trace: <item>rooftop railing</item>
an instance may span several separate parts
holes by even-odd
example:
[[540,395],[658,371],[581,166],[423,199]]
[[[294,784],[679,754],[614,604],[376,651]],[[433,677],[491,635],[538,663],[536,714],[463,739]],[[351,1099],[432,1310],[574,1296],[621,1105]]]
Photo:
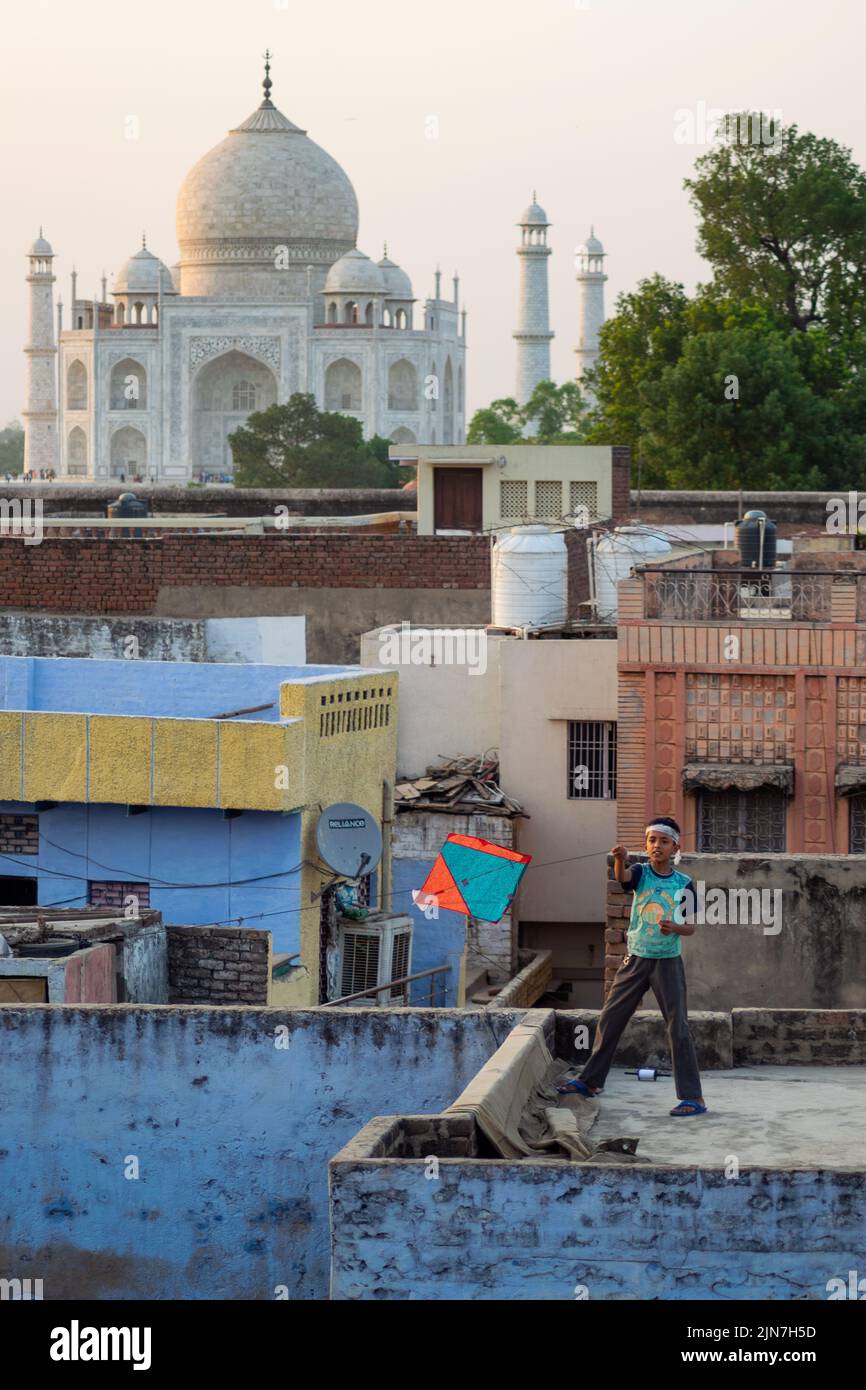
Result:
[[830,572],[774,570],[770,571],[742,570],[647,570],[642,571],[645,587],[645,616],[649,619],[692,621],[829,621],[831,617],[831,589],[834,576]]

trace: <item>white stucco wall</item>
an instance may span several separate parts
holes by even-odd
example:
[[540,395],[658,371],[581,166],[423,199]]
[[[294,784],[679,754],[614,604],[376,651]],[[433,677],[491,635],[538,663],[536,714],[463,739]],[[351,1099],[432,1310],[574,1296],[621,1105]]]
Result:
[[[567,794],[568,720],[617,720],[617,643],[612,640],[524,640],[508,637],[488,637],[486,674],[473,676],[464,668],[400,663],[400,708],[398,728],[398,775],[419,775],[439,758],[499,749],[503,789],[522,804],[532,819],[521,821],[520,849],[533,855],[539,866],[525,877],[520,896],[520,920],[543,922],[603,922],[605,905],[605,856],[616,839],[616,801],[570,800]],[[390,629],[379,629],[362,637],[360,661],[364,667],[387,666],[382,642]],[[570,861],[544,869],[540,865],[563,860]]]

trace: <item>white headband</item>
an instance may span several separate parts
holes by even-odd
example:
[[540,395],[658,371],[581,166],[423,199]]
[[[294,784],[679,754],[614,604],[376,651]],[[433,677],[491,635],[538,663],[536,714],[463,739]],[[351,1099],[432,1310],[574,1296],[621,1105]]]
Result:
[[668,825],[659,823],[654,823],[646,826],[646,835],[653,831],[669,836],[676,844],[680,844],[680,833],[672,827]]

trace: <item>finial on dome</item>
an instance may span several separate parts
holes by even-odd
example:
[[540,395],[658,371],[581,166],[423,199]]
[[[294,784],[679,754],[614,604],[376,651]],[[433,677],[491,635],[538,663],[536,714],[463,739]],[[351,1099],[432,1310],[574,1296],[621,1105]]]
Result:
[[273,84],[270,78],[270,63],[271,55],[268,48],[264,54],[265,66],[265,76],[262,84],[264,92],[264,98],[261,104],[261,109],[271,108],[273,104],[270,99],[270,94]]
[[590,236],[594,238],[594,226],[595,225],[591,224],[590,232]]
[[142,235],[142,249],[146,249],[146,234],[143,230]]
[[388,259],[388,245],[386,240],[384,243],[384,259]]
[[533,188],[532,198],[532,202],[535,203],[537,202],[537,190]]

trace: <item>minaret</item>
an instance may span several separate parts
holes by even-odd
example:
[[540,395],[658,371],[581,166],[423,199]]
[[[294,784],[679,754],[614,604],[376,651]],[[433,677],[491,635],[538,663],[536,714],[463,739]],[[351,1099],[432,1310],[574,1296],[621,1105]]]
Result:
[[593,235],[595,229],[591,228],[589,237],[584,245],[578,247],[576,253],[576,276],[580,289],[579,320],[580,336],[576,350],[577,360],[576,378],[580,384],[587,370],[595,365],[598,357],[599,331],[604,321],[604,285],[607,279],[604,269],[605,252],[602,243]]
[[519,405],[525,405],[539,382],[550,379],[550,343],[554,335],[549,329],[548,258],[553,253],[547,242],[549,223],[546,213],[538,204],[533,192],[533,201],[520,219],[521,243],[517,251],[520,267],[518,327],[513,336],[518,344],[516,398]]
[[24,350],[27,357],[26,407],[22,412],[25,434],[24,470],[56,469],[58,464],[56,349],[54,333],[53,285],[55,281],[52,266],[54,254],[50,244],[44,239],[41,231],[29,251],[30,322],[29,341]]

